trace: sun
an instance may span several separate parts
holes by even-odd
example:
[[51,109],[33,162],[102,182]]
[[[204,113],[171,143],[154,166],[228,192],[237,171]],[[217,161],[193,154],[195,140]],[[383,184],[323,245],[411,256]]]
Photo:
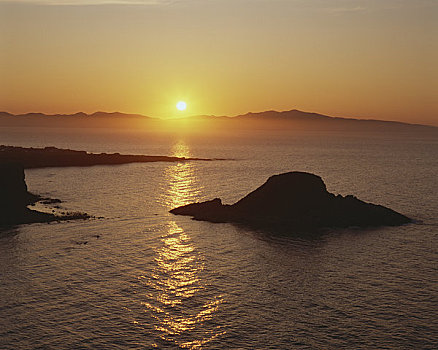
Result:
[[186,110],[187,106],[186,102],[182,101],[180,101],[176,104],[176,108],[181,111],[182,111]]

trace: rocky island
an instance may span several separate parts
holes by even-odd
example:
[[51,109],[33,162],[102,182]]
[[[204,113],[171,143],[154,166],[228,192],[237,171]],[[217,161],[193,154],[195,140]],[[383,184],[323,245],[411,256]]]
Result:
[[49,213],[45,213],[29,209],[28,206],[33,204],[41,200],[46,200],[37,195],[33,194],[28,191],[25,179],[24,169],[22,165],[14,163],[4,163],[0,165],[0,226],[54,221],[78,219],[85,219],[90,217],[84,213],[67,213],[64,215],[56,215]]
[[0,145],[0,163],[17,163],[22,164],[24,168],[62,167],[77,166],[114,165],[133,163],[156,162],[172,162],[197,161],[209,161],[213,159],[161,156],[135,155],[123,155],[119,153],[89,153],[85,151],[81,151],[66,149],[60,149],[55,147],[35,148],[29,148],[12,146]]
[[174,214],[191,216],[197,220],[221,223],[225,222],[245,224],[255,228],[312,230],[323,228],[395,226],[412,222],[409,218],[386,207],[364,202],[351,195],[343,196],[329,193],[321,177],[310,173],[300,172],[290,172],[272,176],[261,186],[234,204],[225,206],[219,198],[204,202],[190,204],[173,209],[169,212]]

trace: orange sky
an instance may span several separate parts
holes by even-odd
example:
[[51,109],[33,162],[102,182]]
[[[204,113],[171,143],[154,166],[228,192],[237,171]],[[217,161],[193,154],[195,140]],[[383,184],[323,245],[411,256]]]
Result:
[[[97,110],[126,112],[161,117],[189,114],[237,115],[251,111],[300,109],[329,115],[373,118],[423,123],[438,125],[438,44],[437,3],[430,0],[305,0],[112,0],[48,0],[8,1],[0,0],[0,110],[18,113],[33,111],[52,113],[93,112]],[[189,107],[186,112],[178,112],[175,107],[177,100],[186,100]]]

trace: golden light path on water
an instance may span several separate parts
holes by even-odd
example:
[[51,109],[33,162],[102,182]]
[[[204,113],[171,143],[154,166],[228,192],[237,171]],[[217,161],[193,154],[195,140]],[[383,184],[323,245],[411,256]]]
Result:
[[[149,294],[152,302],[143,302],[156,320],[155,330],[159,332],[161,339],[172,342],[179,347],[192,349],[201,348],[205,344],[224,333],[216,326],[206,327],[205,322],[211,320],[215,315],[222,300],[221,296],[215,295],[211,296],[205,293],[206,284],[201,275],[204,268],[203,256],[194,245],[189,235],[174,220],[169,220],[161,237],[161,245],[155,251],[155,269],[147,282],[153,292]],[[197,179],[193,162],[174,163],[166,168],[164,174],[164,188],[162,188],[163,197],[160,199],[163,206],[168,210],[175,207],[187,204],[198,199],[200,192],[200,186]],[[191,157],[187,144],[180,142],[174,146],[172,155],[179,157]]]
[[[165,182],[165,188],[163,188],[163,203],[166,207],[169,210],[173,208],[187,204],[197,200],[200,194],[201,187],[200,186],[197,179],[193,162],[183,162],[179,163],[175,163],[166,168],[164,174]],[[188,147],[184,142],[180,141],[173,146],[172,152],[171,156],[178,157],[191,157],[190,151]]]

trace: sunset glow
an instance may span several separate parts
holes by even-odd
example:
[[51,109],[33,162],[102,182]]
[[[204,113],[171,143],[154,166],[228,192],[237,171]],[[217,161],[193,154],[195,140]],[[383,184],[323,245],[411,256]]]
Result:
[[438,349],[436,249],[432,244],[438,230],[438,41],[437,0],[0,0],[0,349],[8,349],[214,349]]
[[136,113],[154,117],[171,117],[176,113],[174,97],[180,95],[196,97],[196,104],[190,105],[190,115],[236,115],[253,111],[297,109],[344,117],[372,118],[437,124],[438,107],[436,100],[438,76],[433,69],[438,58],[436,9],[437,5],[430,1],[390,0],[386,1],[358,0],[351,4],[345,1],[252,1],[250,7],[246,1],[114,1],[4,1],[0,1],[0,26],[1,34],[0,74],[3,83],[0,87],[0,109],[13,113],[39,112],[50,113],[94,112],[100,110]]

